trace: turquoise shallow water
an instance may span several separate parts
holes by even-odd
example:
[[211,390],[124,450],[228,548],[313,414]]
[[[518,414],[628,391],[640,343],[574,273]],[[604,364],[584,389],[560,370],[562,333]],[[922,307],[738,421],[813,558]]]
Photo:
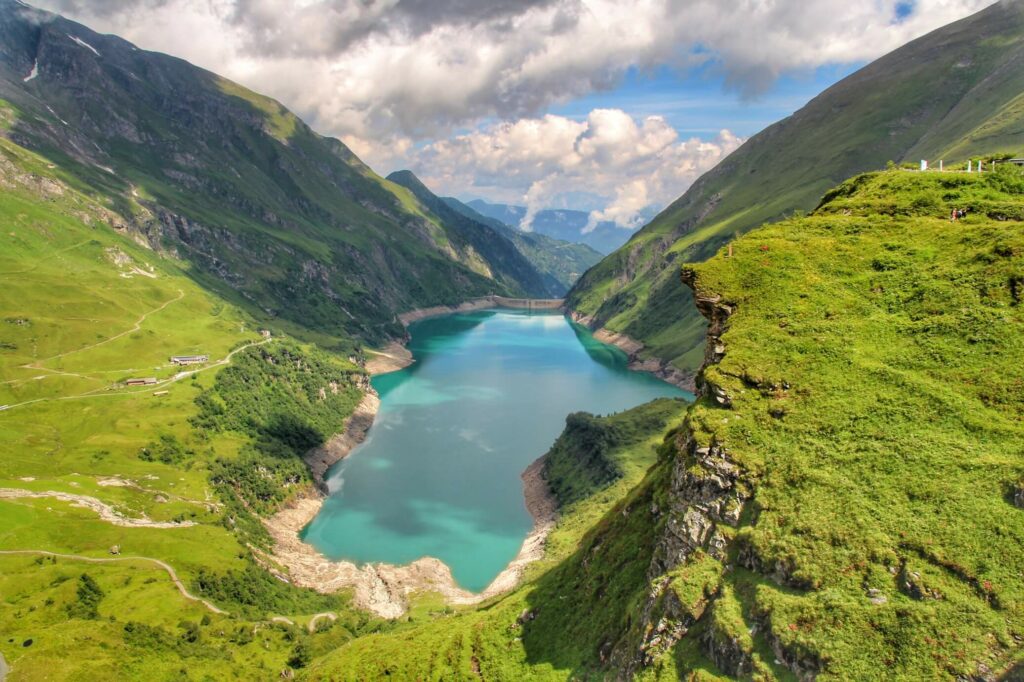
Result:
[[628,371],[622,351],[595,341],[589,332],[557,314],[500,310],[475,312],[425,320],[411,326],[409,347],[417,362],[404,370],[374,378],[373,384],[381,397],[381,409],[366,441],[327,474],[331,492],[320,513],[303,532],[304,539],[330,558],[403,565],[424,556],[435,556],[449,565],[458,584],[472,591],[481,591],[514,558],[533,523],[524,505],[520,474],[533,460],[544,454],[563,429],[566,414],[582,410],[602,414],[620,411],[659,397],[693,397],[649,375]]

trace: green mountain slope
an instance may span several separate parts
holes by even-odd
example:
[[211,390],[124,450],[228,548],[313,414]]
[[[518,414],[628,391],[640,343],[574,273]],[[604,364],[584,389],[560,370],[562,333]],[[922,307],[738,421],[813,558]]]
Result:
[[390,174],[386,180],[409,190],[425,209],[451,232],[457,234],[500,273],[499,280],[513,288],[520,286],[527,295],[541,297],[550,295],[545,279],[534,266],[502,232],[489,225],[475,221],[450,207],[445,201],[435,195],[410,171],[398,171]]
[[545,278],[549,291],[553,297],[560,298],[564,296],[584,272],[598,263],[604,255],[588,245],[559,239],[537,232],[524,232],[499,220],[482,215],[469,206],[453,198],[444,198],[443,201],[456,211],[475,221],[492,227],[508,238]]
[[523,263],[512,245],[497,239],[482,253],[486,239],[439,222],[408,191],[378,177],[338,141],[318,135],[278,103],[175,58],[139,50],[117,37],[103,36],[57,16],[32,10],[14,0],[1,0],[0,5],[0,99],[4,100],[4,128],[9,139],[48,158],[68,183],[107,200],[110,208],[124,215],[126,228],[156,248],[173,252],[192,263],[194,277],[259,315],[335,336],[356,335],[371,342],[402,334],[394,314],[416,307],[453,303],[490,292],[517,295],[540,293],[540,275]]
[[[651,467],[644,478],[623,468],[615,421],[575,417],[552,452],[549,473],[568,506],[544,561],[522,589],[475,612],[356,641],[314,663],[314,674],[357,680],[389,674],[422,679],[540,679],[1017,680],[1024,666],[1024,480],[1021,465],[1024,426],[1024,170],[1007,167],[991,174],[882,172],[859,176],[833,190],[812,215],[765,225],[735,241],[732,256],[724,252],[684,275],[711,330],[699,398],[653,459],[631,461]],[[949,222],[950,207],[968,208],[966,220]]]
[[[307,489],[311,477],[297,454],[307,443],[339,430],[364,388],[365,374],[348,360],[284,338],[264,339],[253,316],[195,282],[187,262],[168,258],[137,243],[117,214],[63,182],[51,162],[0,138],[0,388],[0,649],[11,667],[11,679],[166,679],[180,676],[184,665],[198,677],[268,679],[285,670],[298,644],[322,654],[375,625],[343,595],[322,595],[288,586],[253,564],[249,548],[268,541],[257,516]],[[338,628],[314,636],[270,620],[281,613],[301,624],[325,610],[338,614]],[[170,355],[207,354],[210,362],[185,368],[171,364]],[[221,408],[216,420],[196,421],[213,406]],[[152,378],[154,385],[128,386],[130,378]],[[194,597],[215,601],[212,609]]]
[[1024,2],[1002,1],[973,16],[940,29],[890,53],[823,92],[800,111],[760,132],[701,179],[621,248],[584,275],[568,296],[568,304],[592,325],[624,333],[645,344],[644,356],[660,358],[686,371],[694,371],[701,361],[705,321],[696,314],[689,291],[679,285],[677,275],[680,264],[706,260],[724,243],[766,221],[770,221],[799,210],[810,211],[828,188],[859,172],[884,167],[887,161],[956,160],[1024,147],[1021,94],[1024,87]]

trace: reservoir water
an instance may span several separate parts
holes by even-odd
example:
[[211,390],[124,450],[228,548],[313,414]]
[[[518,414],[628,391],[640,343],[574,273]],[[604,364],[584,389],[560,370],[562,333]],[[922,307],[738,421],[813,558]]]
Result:
[[365,442],[329,472],[327,480],[331,492],[319,514],[303,532],[303,538],[328,557],[366,563],[406,564],[424,556],[438,557],[449,566],[458,585],[475,592],[484,589],[516,555],[533,524],[524,504],[520,474],[534,460],[545,453],[563,429],[566,415],[577,410],[608,415],[660,397],[693,397],[647,374],[626,370],[627,358],[621,350],[596,341],[586,329],[573,324],[560,314],[504,310],[488,310],[429,319],[411,325],[409,346],[417,362],[406,369],[373,378],[382,406]]

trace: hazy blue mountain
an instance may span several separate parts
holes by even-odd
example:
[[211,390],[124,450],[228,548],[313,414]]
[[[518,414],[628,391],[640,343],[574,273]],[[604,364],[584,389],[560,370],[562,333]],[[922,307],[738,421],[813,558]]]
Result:
[[[547,209],[538,212],[532,223],[532,231],[562,240],[585,244],[604,254],[610,253],[624,244],[630,237],[632,232],[622,228],[611,222],[600,222],[594,230],[586,234],[582,232],[588,223],[589,213],[582,211],[559,209]],[[471,208],[485,216],[499,220],[507,225],[517,228],[526,214],[526,207],[513,205],[495,204],[477,199],[465,203]]]

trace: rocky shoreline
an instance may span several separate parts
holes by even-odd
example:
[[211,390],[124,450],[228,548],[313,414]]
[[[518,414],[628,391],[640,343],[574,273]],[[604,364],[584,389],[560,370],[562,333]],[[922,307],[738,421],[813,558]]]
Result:
[[364,441],[380,407],[379,395],[369,386],[362,399],[345,423],[342,431],[335,435],[325,444],[309,451],[303,458],[312,473],[317,488],[323,493],[327,492],[324,476],[330,467],[344,458],[358,445]]
[[[285,508],[263,522],[274,541],[272,555],[258,554],[270,571],[291,583],[327,594],[351,587],[356,605],[385,618],[398,618],[406,612],[410,595],[422,592],[438,592],[451,604],[463,605],[474,604],[514,589],[520,582],[527,566],[543,557],[545,540],[557,521],[557,503],[543,477],[543,457],[536,459],[521,475],[526,506],[533,519],[533,528],[524,540],[515,559],[480,593],[468,592],[457,585],[448,566],[437,558],[425,557],[403,566],[373,564],[360,567],[349,561],[331,561],[300,539],[299,534],[319,513],[328,490],[324,477],[330,467],[343,459],[365,439],[380,407],[380,397],[370,388],[345,424],[343,430],[324,445],[310,451],[304,458],[314,478],[315,487],[292,500]],[[382,374],[398,370],[413,363],[412,354],[400,343],[394,342],[368,360],[366,367],[369,374]],[[411,322],[431,316],[490,307],[494,304],[489,300],[475,308],[473,303],[458,308],[434,308],[409,312]],[[287,570],[283,573],[274,569],[275,565]]]
[[649,373],[668,383],[690,392],[696,392],[696,374],[685,372],[673,366],[669,362],[656,358],[641,359],[640,354],[645,347],[643,343],[625,334],[613,331],[596,325],[594,318],[575,311],[566,311],[572,321],[591,329],[594,338],[603,343],[616,346],[626,353],[629,360],[627,368],[631,370]]
[[468,592],[457,585],[448,566],[437,558],[425,557],[406,565],[371,564],[360,567],[352,562],[329,560],[299,538],[299,533],[320,511],[324,497],[314,490],[300,496],[264,523],[275,542],[273,553],[263,558],[286,569],[286,574],[274,573],[294,584],[327,594],[348,588],[354,589],[354,604],[385,618],[396,619],[407,611],[410,596],[416,593],[438,592],[451,604],[462,605],[475,604],[514,589],[519,583],[528,565],[543,557],[545,540],[557,521],[557,504],[542,474],[543,457],[532,463],[522,474],[525,502],[534,522],[532,531],[527,535],[515,559],[480,594]]
[[384,374],[400,370],[412,364],[414,360],[411,352],[399,341],[393,341],[384,348],[380,350],[367,349],[366,352],[369,356],[365,364],[366,371],[371,375]]

